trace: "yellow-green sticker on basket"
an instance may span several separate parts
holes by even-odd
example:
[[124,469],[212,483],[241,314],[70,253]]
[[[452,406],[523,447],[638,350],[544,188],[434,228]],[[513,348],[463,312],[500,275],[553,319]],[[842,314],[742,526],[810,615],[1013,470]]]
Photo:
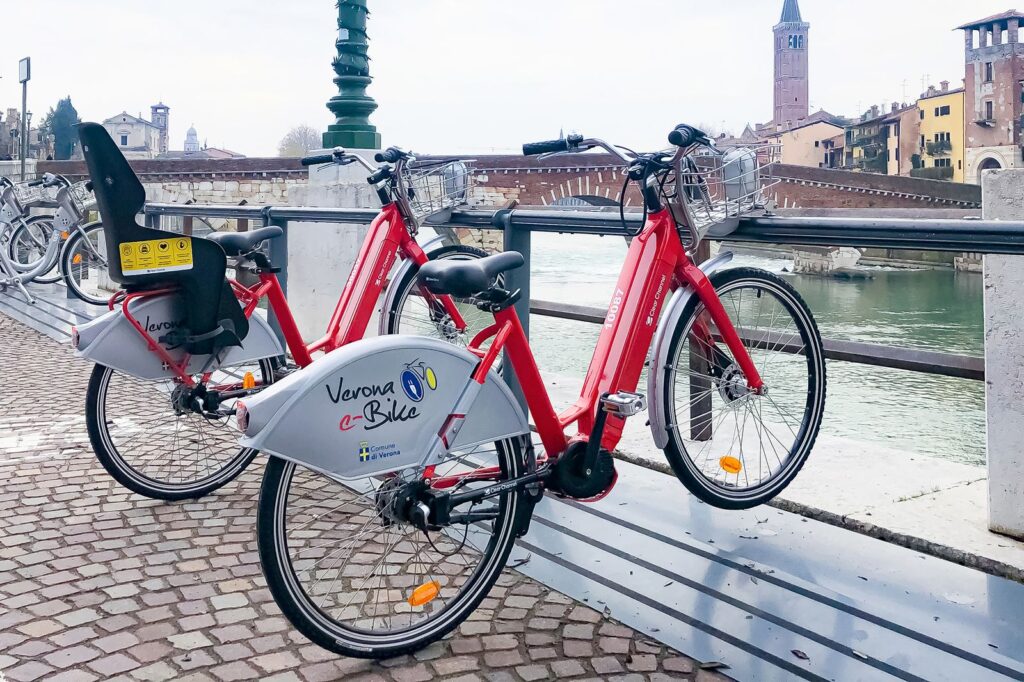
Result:
[[193,259],[191,241],[190,237],[176,237],[174,238],[120,243],[121,270],[124,275],[138,275],[190,270],[193,266]]

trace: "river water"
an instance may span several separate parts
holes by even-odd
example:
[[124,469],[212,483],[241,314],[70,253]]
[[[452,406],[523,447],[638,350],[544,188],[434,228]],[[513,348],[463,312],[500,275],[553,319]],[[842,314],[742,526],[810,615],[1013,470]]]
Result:
[[[983,348],[982,276],[943,270],[903,270],[868,267],[873,279],[845,280],[785,274],[811,307],[824,337],[981,356]],[[880,443],[892,448],[972,464],[983,464],[985,455],[984,387],[982,382],[933,376],[919,373],[830,361],[828,368],[828,398],[822,432],[859,441]],[[539,234],[533,236],[532,265],[532,298],[606,308],[626,251],[622,238]],[[598,325],[534,316],[531,321],[531,340],[543,373],[582,377],[587,368],[599,330]],[[732,264],[760,267],[778,273],[793,266],[790,260],[738,254]]]

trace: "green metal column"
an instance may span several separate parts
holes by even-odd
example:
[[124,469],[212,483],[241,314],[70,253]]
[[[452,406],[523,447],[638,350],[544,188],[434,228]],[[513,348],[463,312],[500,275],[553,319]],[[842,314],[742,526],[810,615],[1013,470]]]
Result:
[[324,148],[339,147],[361,149],[381,149],[381,136],[369,121],[370,114],[377,109],[377,104],[365,91],[372,81],[369,73],[368,40],[366,28],[368,13],[367,0],[338,0],[338,37],[336,43],[337,54],[333,61],[333,66],[336,76],[333,80],[339,91],[327,104],[328,109],[337,117],[323,137]]

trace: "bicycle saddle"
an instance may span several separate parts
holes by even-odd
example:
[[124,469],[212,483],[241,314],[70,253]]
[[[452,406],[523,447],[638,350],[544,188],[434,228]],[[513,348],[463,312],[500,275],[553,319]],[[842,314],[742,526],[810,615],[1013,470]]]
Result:
[[215,232],[207,235],[206,239],[220,245],[228,257],[241,257],[255,250],[261,242],[283,236],[283,230],[277,226],[268,226],[246,232]]
[[430,261],[421,267],[417,279],[426,286],[429,291],[438,295],[447,294],[458,296],[472,296],[486,291],[494,285],[496,279],[501,273],[519,268],[525,263],[523,256],[517,251],[509,251],[479,259],[462,261],[452,260]]

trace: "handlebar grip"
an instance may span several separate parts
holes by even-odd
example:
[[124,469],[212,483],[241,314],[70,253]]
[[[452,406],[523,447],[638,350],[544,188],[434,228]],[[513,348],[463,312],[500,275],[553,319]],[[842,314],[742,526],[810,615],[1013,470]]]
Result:
[[335,161],[335,157],[331,154],[325,154],[323,155],[315,155],[302,158],[300,163],[304,166],[318,165],[327,163],[331,163]]
[[690,145],[697,141],[701,135],[699,130],[691,126],[684,124],[680,124],[674,130],[669,133],[668,139],[670,144],[681,147],[685,147]]
[[401,150],[394,147],[391,147],[381,152],[376,153],[374,158],[377,163],[396,163],[403,158],[404,154]]
[[45,181],[44,179],[36,179],[38,180],[29,181],[25,184],[30,187],[35,187],[43,185]]
[[569,151],[569,142],[565,139],[555,140],[523,144],[522,150],[524,156],[530,156],[548,153],[563,152]]

